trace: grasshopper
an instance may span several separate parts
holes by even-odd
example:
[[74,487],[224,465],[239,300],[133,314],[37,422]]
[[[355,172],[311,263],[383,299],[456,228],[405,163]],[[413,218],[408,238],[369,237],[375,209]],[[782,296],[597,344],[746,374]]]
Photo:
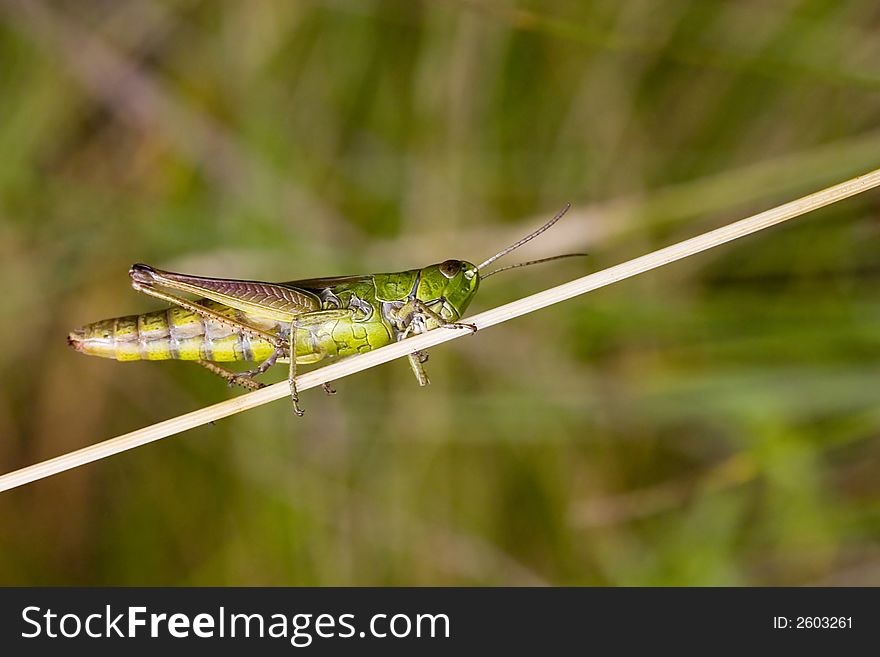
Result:
[[[68,344],[81,353],[124,361],[175,359],[193,361],[233,384],[253,391],[264,386],[254,378],[280,362],[287,362],[291,397],[296,415],[302,415],[296,387],[297,365],[362,353],[435,328],[476,331],[475,325],[459,322],[484,278],[506,270],[584,254],[566,254],[507,266],[482,275],[481,270],[546,231],[564,215],[570,204],[543,226],[477,265],[463,260],[449,260],[418,269],[389,273],[321,278],[279,283],[203,277],[165,271],[143,264],[134,264],[128,272],[134,289],[172,304],[165,309],[144,314],[112,318],[84,326],[69,333]],[[428,355],[416,351],[407,357],[420,386],[430,383],[424,367]],[[227,370],[217,363],[234,361],[260,363],[244,373]],[[323,389],[331,394],[335,393],[326,382]],[[179,293],[196,295],[192,301]]]

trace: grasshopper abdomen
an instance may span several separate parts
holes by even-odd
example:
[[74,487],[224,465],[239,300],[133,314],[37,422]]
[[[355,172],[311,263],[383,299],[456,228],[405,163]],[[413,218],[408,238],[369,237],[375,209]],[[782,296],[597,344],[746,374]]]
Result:
[[[143,314],[112,318],[86,325],[69,333],[68,344],[81,353],[123,361],[152,360],[205,360],[217,362],[250,361],[265,359],[273,352],[273,345],[266,340],[246,334],[219,322],[201,317],[197,313],[178,307],[170,307],[164,310]],[[204,306],[236,320],[244,314],[215,302],[203,301]],[[279,322],[250,317],[246,321],[272,333],[279,330]]]

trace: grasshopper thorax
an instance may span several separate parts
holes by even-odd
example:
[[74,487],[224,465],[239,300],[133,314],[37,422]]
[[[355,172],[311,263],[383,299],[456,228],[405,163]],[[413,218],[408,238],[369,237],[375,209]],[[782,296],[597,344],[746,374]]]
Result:
[[453,320],[462,316],[478,289],[480,278],[477,267],[470,262],[457,260],[448,260],[441,263],[431,265],[420,270],[419,280],[416,292],[416,296],[423,301],[428,302],[443,298],[455,315]]

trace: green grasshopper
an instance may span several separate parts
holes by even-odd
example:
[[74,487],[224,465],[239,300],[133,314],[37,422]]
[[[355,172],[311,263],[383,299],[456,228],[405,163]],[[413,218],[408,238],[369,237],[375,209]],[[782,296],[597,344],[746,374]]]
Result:
[[[289,362],[288,378],[295,414],[302,415],[296,387],[297,365],[361,353],[437,328],[477,331],[475,325],[459,322],[483,279],[505,270],[583,254],[567,254],[503,267],[483,275],[479,271],[546,231],[564,215],[571,205],[566,205],[554,218],[530,234],[477,265],[461,260],[449,260],[418,269],[390,273],[310,279],[281,283],[201,277],[164,271],[142,264],[133,265],[129,273],[134,289],[172,304],[164,310],[104,320],[81,327],[68,335],[69,346],[82,353],[124,361],[177,359],[194,361],[233,384],[255,391],[264,386],[254,378],[279,362]],[[428,355],[414,351],[408,359],[420,386],[430,383],[424,368]],[[259,362],[259,366],[244,372],[229,371],[216,363],[233,361]],[[196,301],[180,296],[179,292],[197,295]],[[326,382],[323,387],[330,395],[334,392]]]

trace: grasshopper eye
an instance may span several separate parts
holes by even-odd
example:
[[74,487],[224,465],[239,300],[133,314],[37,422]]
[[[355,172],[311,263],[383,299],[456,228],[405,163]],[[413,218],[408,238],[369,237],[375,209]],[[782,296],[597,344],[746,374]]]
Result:
[[461,268],[461,264],[460,261],[452,260],[447,260],[439,265],[439,270],[446,278],[451,279],[455,277],[459,272]]

